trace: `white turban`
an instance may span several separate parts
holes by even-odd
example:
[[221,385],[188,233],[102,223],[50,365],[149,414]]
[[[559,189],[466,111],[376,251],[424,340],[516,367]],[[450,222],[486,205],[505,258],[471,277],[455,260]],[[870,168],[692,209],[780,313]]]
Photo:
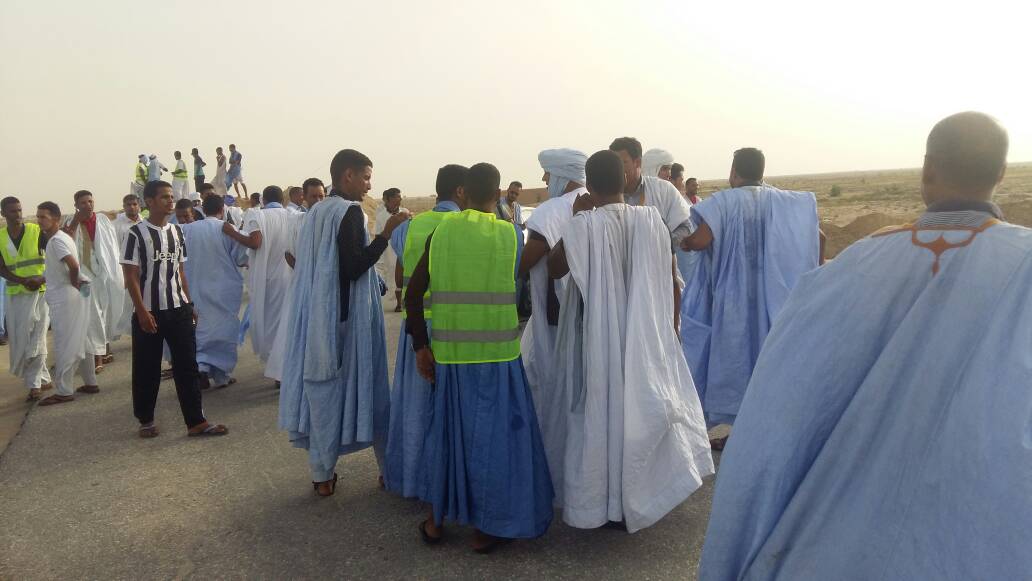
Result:
[[658,177],[660,170],[662,166],[668,166],[674,164],[674,156],[669,152],[662,149],[654,148],[645,152],[642,159],[642,174],[647,176]]
[[192,192],[188,194],[188,198],[193,201],[200,201],[200,194],[197,192]]
[[153,160],[157,158],[156,154],[152,154],[148,157]]
[[541,166],[550,176],[548,184],[549,199],[561,196],[571,181],[582,185],[586,184],[585,171],[586,155],[580,151],[565,148],[543,150],[539,154],[539,162]]

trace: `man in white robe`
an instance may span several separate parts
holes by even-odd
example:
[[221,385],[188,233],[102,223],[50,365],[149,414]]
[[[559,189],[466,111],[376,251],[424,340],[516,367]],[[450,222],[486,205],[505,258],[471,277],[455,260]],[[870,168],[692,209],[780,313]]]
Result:
[[304,192],[302,187],[292,186],[287,189],[287,198],[289,202],[286,207],[286,209],[296,214],[300,214],[308,211],[304,204]]
[[614,140],[609,148],[620,156],[623,163],[625,175],[624,196],[626,204],[637,206],[652,206],[658,210],[670,233],[672,244],[676,247],[684,237],[692,232],[691,215],[691,206],[670,182],[653,175],[646,175],[642,170],[643,164],[641,143],[633,137],[622,137]]
[[104,214],[95,212],[93,195],[89,191],[81,190],[74,195],[76,213],[66,220],[62,230],[75,240],[78,251],[77,259],[84,278],[90,281],[88,340],[88,351],[97,355],[96,367],[101,368],[103,363],[113,360],[108,348],[110,341],[118,339],[116,332],[122,325],[122,318],[125,301],[125,286],[121,267],[119,263],[119,240],[117,232],[110,219]]
[[565,523],[580,528],[597,528],[609,522],[623,522],[632,533],[656,523],[702,485],[702,479],[714,471],[702,409],[677,337],[679,279],[669,242],[669,231],[655,208],[629,206],[622,201],[623,165],[617,154],[609,150],[596,153],[586,162],[586,181],[590,196],[581,196],[573,206],[574,215],[548,259],[550,277],[571,276],[562,310],[557,345],[561,381],[555,386],[559,394],[551,403],[565,412],[566,425],[552,424],[551,429],[562,429],[564,438],[546,437],[549,465]]
[[653,148],[645,152],[642,157],[642,174],[648,176],[657,177],[664,180],[670,180],[675,157],[669,152],[663,149]]
[[0,275],[8,282],[5,293],[0,299],[4,301],[9,355],[10,373],[21,379],[24,386],[28,391],[27,399],[31,401],[38,400],[42,391],[51,388],[51,378],[46,364],[47,352],[47,332],[49,325],[49,309],[45,301],[44,268],[44,248],[45,240],[38,224],[26,223],[23,218],[21,203],[16,197],[6,197],[0,203],[0,212],[7,223],[0,231]]
[[721,465],[698,577],[704,581],[819,579],[850,581],[878,579],[1028,579],[1032,566],[1027,536],[1032,516],[1032,451],[1030,425],[1032,405],[1032,304],[1027,293],[1032,284],[1032,230],[1006,223],[990,199],[1005,174],[1009,137],[992,117],[968,111],[941,120],[928,136],[921,189],[928,210],[911,225],[887,228],[850,246],[830,263],[801,277],[764,345]]
[[[401,189],[395,188],[390,188],[382,194],[382,204],[377,207],[375,215],[375,226],[373,230],[374,234],[382,233],[387,222],[391,217],[401,212],[408,213],[407,209],[401,207],[402,199]],[[392,248],[388,247],[374,267],[377,273],[387,286],[388,293],[392,292],[396,300],[395,312],[402,312],[401,297],[401,289],[397,286],[394,275],[397,258]]]
[[536,208],[526,223],[528,239],[519,263],[519,276],[529,273],[532,308],[532,315],[521,339],[522,357],[546,447],[550,448],[548,438],[557,432],[550,429],[550,424],[559,421],[564,411],[552,404],[557,393],[553,385],[558,376],[555,353],[560,306],[567,278],[553,280],[548,277],[547,258],[549,251],[556,246],[572,216],[572,205],[579,195],[586,194],[584,170],[586,155],[578,150],[561,148],[545,150],[539,153],[539,162],[544,172],[542,179],[548,186],[549,199]]
[[147,169],[148,169],[148,182],[158,181],[161,180],[162,174],[168,172],[168,168],[166,167],[160,162],[155,154],[151,154],[149,157]]
[[[816,200],[813,193],[784,191],[762,183],[766,161],[761,150],[746,147],[735,152],[729,179],[732,189],[720,191],[692,208],[698,229],[683,241],[682,250],[700,252],[693,275],[688,279],[682,303],[682,343],[710,426],[733,424],[765,337],[779,314],[790,291],[804,273],[817,267],[821,260],[821,245]],[[714,449],[721,450],[727,438],[718,438],[713,441]]]
[[237,362],[237,343],[243,288],[243,278],[239,269],[248,262],[246,248],[223,234],[224,201],[217,194],[205,198],[203,207],[206,218],[182,226],[187,253],[190,258],[185,264],[190,293],[197,315],[196,334],[196,351],[202,389],[224,387],[233,382],[232,374]]
[[[37,220],[47,239],[45,263],[45,277],[49,285],[45,295],[50,311],[54,350],[54,381],[55,393],[39,402],[39,406],[49,406],[74,401],[74,392],[94,394],[99,392],[94,365],[94,357],[99,353],[90,342],[87,331],[91,315],[88,296],[92,291],[90,282],[80,269],[77,259],[78,249],[72,238],[60,229],[61,215],[59,207],[52,202],[45,202],[38,207]],[[77,372],[81,377],[84,384],[74,389],[72,383]]]
[[[130,228],[142,220],[140,213],[141,200],[136,194],[129,194],[123,198],[123,212],[119,213],[113,222],[117,235],[119,248],[123,248]],[[127,336],[131,334],[131,321],[134,307],[129,292],[125,291],[121,318],[115,326],[113,334],[116,338],[124,335]]]
[[263,208],[249,210],[245,216],[243,233],[227,222],[223,224],[223,232],[229,237],[250,249],[248,260],[249,269],[248,288],[250,303],[250,333],[253,349],[263,363],[267,362],[276,336],[291,275],[285,256],[290,241],[291,225],[297,216],[282,207],[283,197],[282,189],[276,186],[268,186],[263,191]]
[[325,198],[325,188],[321,180],[317,178],[308,178],[301,188],[303,195],[301,208],[305,208],[305,212],[297,212],[290,224],[290,232],[288,248],[285,257],[290,270],[291,281],[288,285],[280,322],[264,372],[265,377],[272,379],[279,385],[282,379],[287,347],[287,338],[289,333],[288,324],[289,314],[292,308],[294,268],[296,257],[296,245],[298,233],[303,225],[307,211]]

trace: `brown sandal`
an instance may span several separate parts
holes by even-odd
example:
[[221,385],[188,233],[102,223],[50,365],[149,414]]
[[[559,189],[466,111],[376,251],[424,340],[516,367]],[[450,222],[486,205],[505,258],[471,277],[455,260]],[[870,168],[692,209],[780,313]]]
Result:
[[101,361],[102,364],[110,364],[114,362],[114,355],[112,354],[109,354],[102,356]]
[[157,437],[160,433],[156,425],[150,424],[151,425],[140,426],[138,433],[139,437],[144,438],[150,438]]
[[228,434],[228,427],[222,424],[212,424],[206,422],[205,428],[195,431],[192,429],[188,431],[188,437],[207,437],[222,436]]
[[84,385],[77,388],[76,392],[87,394],[96,394],[100,392],[99,386],[93,385]]
[[[322,482],[312,482],[314,492],[317,496],[324,497],[332,496],[334,494],[338,479],[338,475],[334,472],[333,478],[330,480]],[[330,492],[327,494],[323,494],[319,489],[320,486],[329,483],[330,485]]]
[[30,402],[39,400],[41,396],[41,388],[33,388],[30,389],[25,401]]
[[48,406],[60,404],[69,402],[74,401],[75,398],[72,396],[67,396],[55,394],[47,397],[40,401],[38,405],[41,406]]

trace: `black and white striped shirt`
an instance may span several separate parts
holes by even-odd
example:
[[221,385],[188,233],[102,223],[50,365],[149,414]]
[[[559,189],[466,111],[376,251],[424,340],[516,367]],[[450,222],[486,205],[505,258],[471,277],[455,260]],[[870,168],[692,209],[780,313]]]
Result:
[[159,227],[144,219],[129,229],[122,251],[120,263],[139,267],[140,275],[140,288],[145,306],[152,312],[178,308],[188,303],[182,285],[179,273],[181,263],[186,262],[187,256],[183,233],[179,225],[168,223],[164,227]]

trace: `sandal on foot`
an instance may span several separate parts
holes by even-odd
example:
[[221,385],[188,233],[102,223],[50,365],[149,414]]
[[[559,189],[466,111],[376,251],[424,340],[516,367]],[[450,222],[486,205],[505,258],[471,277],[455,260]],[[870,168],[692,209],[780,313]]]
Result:
[[42,391],[47,391],[53,389],[53,384],[51,383],[45,383],[47,384],[42,384],[39,389]]
[[38,406],[47,406],[70,402],[75,400],[73,396],[67,396],[55,394],[45,398],[39,402]]
[[103,372],[104,368],[104,366],[102,365],[97,365],[95,368],[95,374],[99,374]]
[[432,536],[427,532],[426,527],[430,520],[431,519],[427,519],[420,522],[418,528],[424,543],[430,545],[435,545],[441,542],[443,538],[443,529],[437,537]]
[[25,401],[31,402],[39,400],[41,396],[41,391],[39,387],[30,389]]
[[101,359],[101,363],[107,365],[105,364],[110,364],[114,362],[114,355],[112,354],[107,354],[109,355],[104,355]]
[[720,438],[715,438],[710,440],[710,446],[713,451],[723,451],[726,445],[729,436],[727,436]]
[[487,535],[486,533],[480,533],[490,538],[490,542],[484,546],[478,547],[474,547],[473,551],[478,554],[489,554],[500,546],[507,544],[513,540],[508,538],[495,537],[491,535]]
[[96,394],[100,392],[99,386],[93,385],[84,385],[77,388],[76,391],[77,392],[88,394]]
[[200,373],[198,381],[200,390],[209,390],[212,386],[209,376],[205,373]]
[[148,425],[140,426],[138,433],[139,437],[144,438],[150,438],[157,437],[160,433],[156,425],[152,424]]
[[188,430],[188,437],[198,437],[221,436],[228,434],[228,427],[222,424],[215,424],[207,423],[206,427],[202,429],[194,431],[193,429]]
[[[313,489],[317,496],[324,497],[332,496],[335,492],[336,485],[338,480],[338,476],[335,472],[331,480],[320,482],[312,482]],[[330,491],[328,494],[324,494],[319,490],[320,486],[327,483],[331,484],[330,485]]]

